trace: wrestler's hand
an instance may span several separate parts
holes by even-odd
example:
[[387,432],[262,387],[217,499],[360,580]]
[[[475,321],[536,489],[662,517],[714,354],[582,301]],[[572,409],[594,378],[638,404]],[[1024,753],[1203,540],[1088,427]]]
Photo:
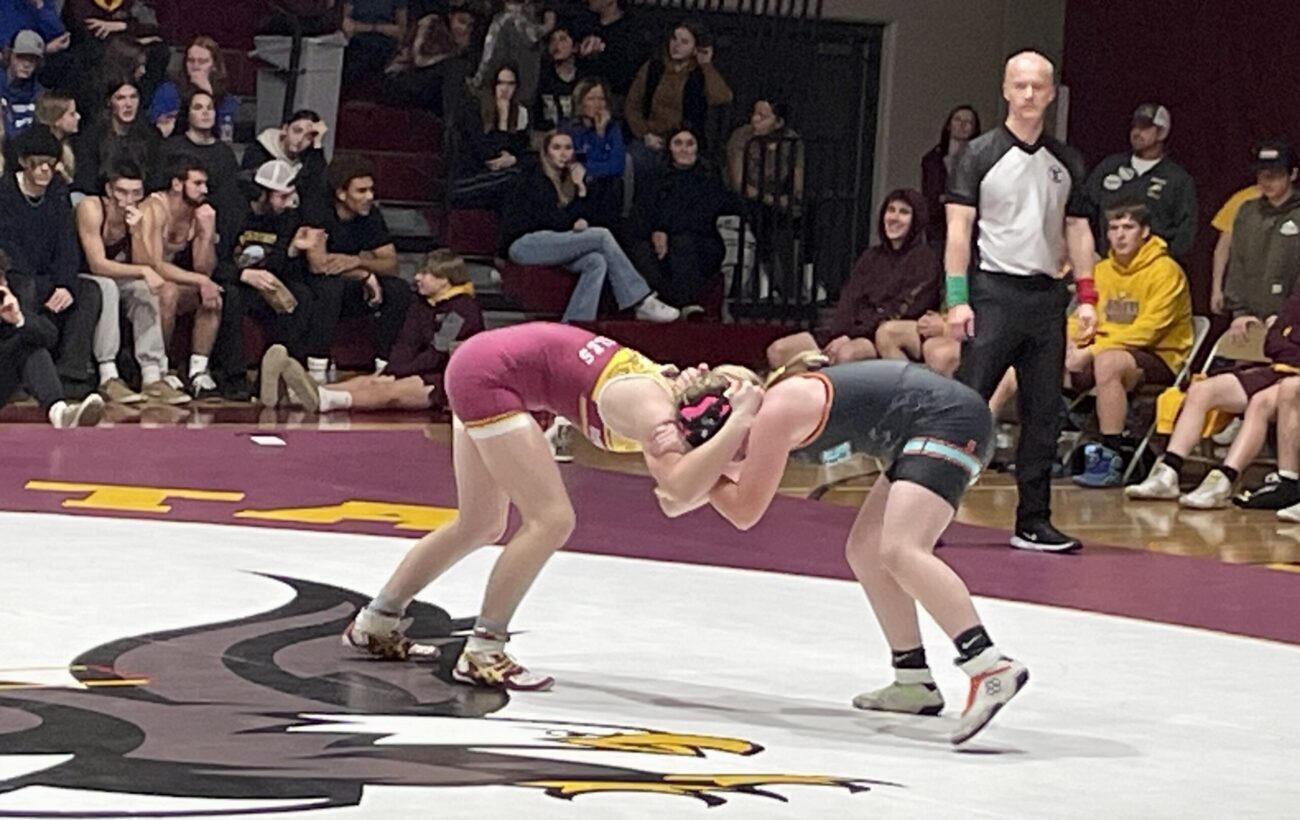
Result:
[[731,413],[732,417],[754,418],[762,403],[763,390],[747,381],[739,381],[734,383],[725,392],[731,407]]
[[961,341],[974,336],[975,330],[975,317],[973,309],[967,303],[950,308],[947,315],[947,320],[950,338]]

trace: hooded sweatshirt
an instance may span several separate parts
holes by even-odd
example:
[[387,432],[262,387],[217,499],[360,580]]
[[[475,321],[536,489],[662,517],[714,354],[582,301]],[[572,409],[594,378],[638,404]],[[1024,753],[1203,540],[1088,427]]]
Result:
[[[941,294],[941,264],[925,240],[928,223],[928,214],[923,195],[914,189],[899,189],[890,193],[878,215],[878,230],[883,242],[868,249],[860,256],[843,288],[832,320],[826,332],[827,340],[841,336],[872,339],[880,323],[896,319],[916,319],[939,307]],[[884,236],[884,218],[889,202],[903,200],[913,207],[913,217],[910,229],[897,249]]]
[[262,130],[255,142],[246,149],[240,166],[246,177],[251,178],[263,163],[274,160],[282,160],[290,164],[297,173],[295,180],[295,187],[300,206],[310,211],[316,211],[328,204],[329,197],[327,175],[327,165],[322,149],[311,147],[296,159],[286,157],[281,141],[281,128],[275,127]]
[[693,57],[683,62],[670,60],[666,48],[663,56],[643,64],[628,91],[625,108],[625,118],[632,133],[639,139],[650,133],[662,136],[684,122],[700,129],[704,128],[708,108],[730,104],[735,96],[713,63],[701,65]]
[[1282,204],[1275,206],[1263,197],[1243,204],[1234,223],[1231,247],[1225,280],[1225,306],[1234,317],[1250,315],[1262,320],[1278,313],[1287,297],[1295,291],[1300,280],[1300,193],[1294,190]]
[[1169,255],[1165,240],[1152,234],[1127,266],[1119,264],[1113,250],[1094,267],[1094,280],[1098,295],[1098,327],[1092,350],[1097,351],[1112,349],[1144,349],[1156,353],[1172,372],[1178,373],[1185,361],[1193,343],[1192,304],[1184,270]]

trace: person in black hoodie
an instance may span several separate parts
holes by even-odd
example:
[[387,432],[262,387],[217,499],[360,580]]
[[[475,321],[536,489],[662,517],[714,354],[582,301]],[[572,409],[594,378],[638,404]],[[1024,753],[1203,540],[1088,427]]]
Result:
[[699,161],[699,138],[691,127],[681,126],[668,136],[668,148],[671,165],[662,181],[648,214],[638,215],[638,223],[649,232],[647,239],[641,243],[637,257],[659,290],[670,303],[683,305],[683,315],[703,312],[702,301],[720,281],[725,247],[717,228],[719,215],[739,213],[743,206],[738,196],[726,188],[718,169]]
[[[202,90],[193,90],[183,101],[178,131],[162,143],[158,169],[164,168],[173,157],[184,153],[195,158],[206,168],[210,193],[210,203],[217,210],[218,252],[219,260],[229,258],[233,240],[242,225],[247,209],[247,203],[238,183],[239,166],[231,147],[217,138],[215,130],[217,118],[215,102],[211,94]],[[165,189],[170,181],[155,177],[154,190]]]
[[621,311],[635,307],[638,319],[667,323],[679,319],[680,311],[661,302],[635,268],[608,229],[590,226],[586,213],[585,169],[573,160],[574,150],[571,136],[551,131],[544,140],[539,169],[523,176],[510,200],[511,207],[502,214],[500,253],[520,265],[561,265],[580,276],[561,321],[593,321],[597,316],[602,289],[607,277]]
[[893,320],[918,320],[939,307],[941,292],[941,264],[925,240],[928,217],[923,195],[914,189],[898,189],[889,194],[879,213],[879,234],[882,241],[863,252],[841,290],[839,301],[830,323],[815,334],[801,333],[779,339],[768,348],[768,358],[773,367],[782,366],[805,350],[821,350],[835,364],[882,357],[876,341],[882,341],[879,331]]
[[57,366],[66,392],[74,396],[84,396],[96,389],[98,382],[92,351],[94,332],[103,304],[98,286],[78,277],[79,251],[68,187],[55,172],[62,146],[46,127],[28,128],[14,140],[15,166],[9,169],[0,185],[0,247],[11,259],[10,287],[30,314],[40,305],[40,313],[56,327],[58,335]]
[[[307,211],[318,211],[327,207],[329,200],[327,164],[320,142],[328,128],[318,113],[307,108],[292,113],[281,127],[265,129],[245,151],[240,167],[244,172],[255,173],[266,163],[273,160],[281,160],[292,166],[295,175],[293,180],[298,206]],[[259,196],[261,192],[254,187],[250,189],[250,200]]]
[[110,83],[100,101],[102,109],[72,143],[76,161],[72,189],[90,195],[97,194],[103,187],[102,173],[119,161],[129,161],[145,173],[147,180],[155,177],[160,146],[160,135],[141,115],[142,96],[139,89],[132,81],[121,81],[116,84]]

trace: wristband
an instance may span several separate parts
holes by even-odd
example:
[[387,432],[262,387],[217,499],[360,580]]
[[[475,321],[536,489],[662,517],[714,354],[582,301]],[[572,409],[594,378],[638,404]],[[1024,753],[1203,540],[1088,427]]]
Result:
[[949,308],[967,304],[969,300],[968,276],[959,274],[948,274],[945,279],[946,303]]
[[1096,290],[1094,281],[1091,277],[1084,279],[1080,279],[1076,281],[1076,293],[1077,301],[1081,304],[1085,304],[1096,306],[1098,302],[1098,294]]

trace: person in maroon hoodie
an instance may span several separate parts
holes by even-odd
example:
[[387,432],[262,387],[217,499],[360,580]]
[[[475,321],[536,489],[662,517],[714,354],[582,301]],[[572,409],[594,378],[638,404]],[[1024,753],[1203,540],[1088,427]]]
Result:
[[898,189],[888,195],[879,213],[879,231],[882,241],[861,254],[843,287],[832,320],[825,328],[815,333],[803,332],[779,339],[768,348],[767,355],[771,367],[780,367],[806,350],[820,350],[835,364],[879,357],[876,342],[877,329],[889,320],[916,320],[939,307],[942,283],[940,261],[925,240],[929,216],[923,195],[914,189]]
[[420,410],[447,406],[442,377],[454,346],[484,329],[484,322],[464,260],[446,249],[428,253],[414,279],[420,299],[412,303],[383,374],[357,377],[337,384],[317,385],[306,371],[281,345],[272,346],[264,357],[262,367],[262,405],[275,408],[281,397],[280,382],[288,387],[286,398],[312,412],[387,410]]

